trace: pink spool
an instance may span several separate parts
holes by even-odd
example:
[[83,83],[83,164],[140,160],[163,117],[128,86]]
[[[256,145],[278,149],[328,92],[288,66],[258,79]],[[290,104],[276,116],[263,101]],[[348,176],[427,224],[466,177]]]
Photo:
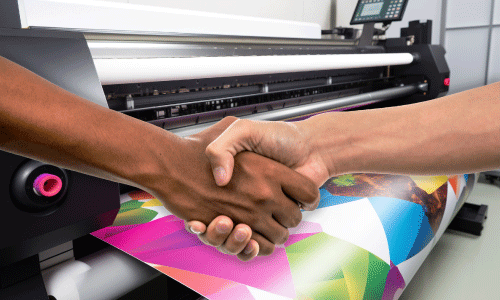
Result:
[[33,184],[33,187],[36,194],[40,196],[51,197],[55,196],[61,191],[62,187],[62,182],[61,178],[53,174],[43,173],[36,178]]

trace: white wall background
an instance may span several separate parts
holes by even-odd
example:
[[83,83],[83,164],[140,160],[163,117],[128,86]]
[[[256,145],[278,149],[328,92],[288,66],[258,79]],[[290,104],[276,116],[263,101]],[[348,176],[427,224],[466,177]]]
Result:
[[445,48],[447,52],[446,58],[450,68],[450,76],[451,80],[450,93],[460,92],[465,90],[500,81],[500,0],[447,0],[447,6],[445,26]]
[[[108,1],[175,8],[249,16],[318,23],[322,29],[330,29],[336,26],[348,27],[357,2],[358,0],[257,0],[250,1],[234,0],[185,0],[181,1],[175,0],[100,0],[103,1]],[[441,13],[441,0],[414,0],[409,2],[403,21],[394,23],[388,31],[389,36],[399,36],[400,28],[408,26],[408,20],[421,20],[432,19],[435,24],[433,30],[433,43],[439,43],[439,37]],[[362,28],[359,24],[356,28]]]
[[[234,0],[185,0],[181,1],[175,0],[100,0],[103,1],[108,1],[175,8],[249,16],[318,23],[322,29],[330,29],[336,26],[348,27],[357,2],[358,0],[257,0],[250,1]],[[408,5],[403,21],[394,23],[388,31],[388,35],[392,37],[399,36],[400,28],[408,26],[408,20],[421,20],[432,19],[434,23],[433,32],[433,43],[439,43],[439,37],[441,13],[441,0],[411,0]],[[363,27],[358,24],[357,28]]]
[[332,17],[335,0],[254,0],[250,1],[234,0],[133,0],[100,0],[107,1],[147,5],[160,6],[172,8],[187,9],[199,11],[223,13],[237,15],[278,19],[318,23],[322,29],[330,29],[332,26]]

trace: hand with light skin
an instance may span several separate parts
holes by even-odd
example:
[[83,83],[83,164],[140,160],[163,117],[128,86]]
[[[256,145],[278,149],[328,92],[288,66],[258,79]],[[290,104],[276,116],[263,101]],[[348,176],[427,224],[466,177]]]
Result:
[[322,157],[316,152],[309,140],[307,132],[303,127],[303,123],[259,121],[254,121],[243,119],[239,119],[233,123],[225,130],[223,134],[210,144],[206,150],[206,154],[210,160],[217,185],[224,186],[228,184],[232,176],[234,161],[233,157],[238,153],[246,151],[254,152],[280,162],[314,181],[318,187],[327,180],[329,175]]
[[[210,160],[217,185],[224,185],[231,181],[234,154],[244,151],[252,151],[281,162],[314,181],[318,187],[331,177],[347,173],[377,173],[411,175],[439,175],[472,173],[500,168],[500,100],[500,82],[429,101],[409,105],[360,111],[324,113],[296,123],[272,122],[263,122],[244,120],[238,120],[226,129],[224,133],[207,147],[206,153]],[[232,243],[232,236],[214,233],[213,229],[215,222],[222,222],[232,229],[232,222],[230,218],[218,216],[208,228],[193,220],[186,225],[198,233],[200,238],[209,244],[216,243],[222,251],[227,243]],[[249,242],[248,248],[254,247],[255,243]],[[249,229],[238,223],[239,228]]]

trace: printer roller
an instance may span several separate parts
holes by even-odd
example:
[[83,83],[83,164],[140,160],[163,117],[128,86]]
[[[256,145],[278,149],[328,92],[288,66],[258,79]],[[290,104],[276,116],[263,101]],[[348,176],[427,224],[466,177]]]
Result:
[[42,275],[48,295],[58,300],[99,300],[116,299],[137,288],[160,275],[158,271],[134,258],[112,247],[111,246],[79,260],[68,261],[43,271]]
[[414,60],[414,56],[409,53],[379,53],[377,54],[345,54],[323,55],[294,55],[272,56],[248,56],[214,57],[170,58],[142,58],[138,59],[118,58],[111,59],[101,58],[94,59],[94,63],[102,85],[178,80],[254,75],[280,73],[315,71],[320,70],[361,68],[376,67],[392,65],[404,65],[411,64]]

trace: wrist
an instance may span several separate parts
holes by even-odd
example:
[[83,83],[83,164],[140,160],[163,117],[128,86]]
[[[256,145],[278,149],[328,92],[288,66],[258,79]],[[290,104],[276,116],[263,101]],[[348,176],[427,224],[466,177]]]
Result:
[[362,168],[363,160],[362,147],[361,145],[366,138],[366,133],[359,122],[356,122],[356,118],[353,113],[343,112],[341,113],[327,113],[315,116],[303,121],[299,122],[298,126],[303,134],[306,138],[305,142],[310,146],[312,152],[312,156],[316,156],[327,171],[329,177],[347,173],[359,172]]
[[155,126],[147,124],[148,130],[143,131],[141,135],[130,146],[133,150],[132,154],[134,157],[130,163],[123,164],[120,170],[120,176],[126,181],[125,183],[132,185],[149,192],[158,188],[158,186],[169,187],[175,180],[176,174],[174,174],[176,170],[174,164],[180,160],[179,154],[185,146],[182,142],[182,139]]
[[322,143],[321,133],[318,131],[321,126],[316,126],[317,122],[312,122],[308,119],[306,120],[293,123],[295,124],[297,130],[299,139],[299,143],[305,146],[305,149],[301,155],[303,155],[301,162],[302,167],[295,170],[314,181],[318,187],[322,186],[324,182],[330,178],[334,172],[330,169],[333,164],[326,155],[324,149],[326,149]]

